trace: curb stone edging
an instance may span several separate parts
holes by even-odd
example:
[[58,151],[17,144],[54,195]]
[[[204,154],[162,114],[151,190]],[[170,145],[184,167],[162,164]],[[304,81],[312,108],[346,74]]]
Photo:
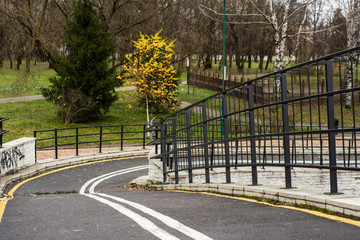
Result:
[[307,205],[324,209],[328,211],[341,213],[341,214],[354,216],[356,217],[360,217],[360,199],[358,196],[342,195],[325,195],[322,193],[314,191],[294,189],[283,189],[279,187],[271,186],[251,186],[236,184],[200,184],[195,183],[191,184],[177,184],[155,185],[148,185],[158,190],[184,190],[196,192],[201,192],[212,191],[223,194],[234,196],[243,196],[256,197],[278,201],[286,204]]

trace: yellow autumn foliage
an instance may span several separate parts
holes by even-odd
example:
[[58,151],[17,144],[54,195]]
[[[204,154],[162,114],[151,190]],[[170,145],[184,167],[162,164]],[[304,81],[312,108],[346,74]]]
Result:
[[[135,50],[133,54],[126,55],[126,61],[124,65],[124,69],[125,75],[132,76],[134,80],[133,84],[137,87],[137,91],[145,97],[147,97],[150,105],[158,107],[162,106],[170,108],[180,103],[176,98],[177,94],[177,84],[178,79],[175,77],[176,71],[170,61],[175,53],[173,49],[174,45],[174,41],[169,42],[167,39],[162,39],[159,32],[154,35],[150,36],[141,34],[139,39],[134,42]],[[119,76],[119,78],[123,78],[123,76]]]

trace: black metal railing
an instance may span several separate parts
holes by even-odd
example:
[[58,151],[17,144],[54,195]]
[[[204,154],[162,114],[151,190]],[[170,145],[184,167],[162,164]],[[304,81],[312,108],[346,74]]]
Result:
[[193,181],[192,170],[197,169],[205,169],[205,182],[210,182],[210,168],[226,168],[226,182],[231,182],[230,167],[251,166],[252,172],[252,185],[258,185],[257,168],[261,166],[271,166],[284,167],[286,188],[292,188],[291,167],[329,169],[331,193],[338,193],[337,170],[360,171],[360,89],[358,77],[360,47],[351,49],[304,63],[245,82],[196,103],[168,117],[154,126],[160,133],[158,138],[151,143],[161,145],[161,152],[154,157],[163,159],[164,182],[168,173],[175,172],[175,182],[179,182],[178,171],[188,171],[189,183]]
[[2,148],[3,140],[3,135],[8,132],[10,131],[7,130],[3,130],[3,122],[9,119],[10,118],[0,118],[0,148]]
[[98,152],[101,153],[104,147],[116,147],[123,151],[125,145],[140,145],[144,148],[149,141],[146,135],[147,124],[122,124],[120,125],[111,125],[91,126],[67,128],[57,128],[49,130],[34,131],[34,136],[36,139],[36,151],[41,150],[50,150],[54,151],[56,160],[59,156],[59,150],[67,148],[75,149],[75,156],[79,155],[79,150],[82,146],[87,147],[98,148]]

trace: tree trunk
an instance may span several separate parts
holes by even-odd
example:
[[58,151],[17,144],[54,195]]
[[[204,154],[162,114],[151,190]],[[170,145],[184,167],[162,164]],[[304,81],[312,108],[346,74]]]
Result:
[[248,57],[248,68],[251,69],[251,65],[252,61],[251,54],[249,54]]
[[148,97],[146,94],[146,111],[147,123],[148,127],[150,123],[149,110],[149,106]]
[[204,70],[209,69],[213,68],[212,67],[212,63],[211,54],[207,54],[205,58],[204,65]]
[[[359,18],[358,13],[358,8],[359,6],[357,1],[351,0],[348,7],[349,10],[347,22],[346,28],[347,26],[347,39],[348,37],[347,46],[348,48],[352,48],[356,46],[357,45],[358,37],[357,29],[358,25]],[[353,66],[354,54],[350,54],[350,56],[346,58],[345,59],[346,70],[345,77],[344,82],[345,80],[345,89],[351,89],[353,86],[353,80],[352,76],[353,70]],[[347,92],[345,95],[345,107],[347,108],[351,108],[352,94],[351,92]]]
[[260,55],[259,58],[259,69],[263,69],[263,65],[264,55]]
[[22,64],[22,60],[19,56],[16,60],[17,60],[16,69],[16,70],[20,70],[20,65]]
[[29,53],[27,57],[26,55],[26,69],[25,73],[27,74],[31,73],[30,72],[31,58]]
[[[352,87],[353,81],[352,75],[353,71],[353,58],[351,53],[350,56],[345,58],[346,71],[344,81],[345,85],[345,89],[351,89],[353,86]],[[345,108],[351,108],[352,106],[352,94],[351,92],[347,92],[345,95]]]
[[13,62],[11,57],[9,57],[10,67],[10,69],[13,69]]
[[231,70],[232,66],[232,55],[229,55],[229,72]]
[[222,67],[223,61],[223,56],[219,62],[218,69],[219,71]]

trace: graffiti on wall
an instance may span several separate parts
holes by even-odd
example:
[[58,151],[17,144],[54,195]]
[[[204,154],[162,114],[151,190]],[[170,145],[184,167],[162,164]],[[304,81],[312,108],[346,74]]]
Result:
[[6,151],[2,152],[1,154],[0,169],[0,173],[4,172],[6,170],[13,169],[17,168],[19,162],[23,160],[25,157],[25,156],[21,151],[21,150],[16,147]]

